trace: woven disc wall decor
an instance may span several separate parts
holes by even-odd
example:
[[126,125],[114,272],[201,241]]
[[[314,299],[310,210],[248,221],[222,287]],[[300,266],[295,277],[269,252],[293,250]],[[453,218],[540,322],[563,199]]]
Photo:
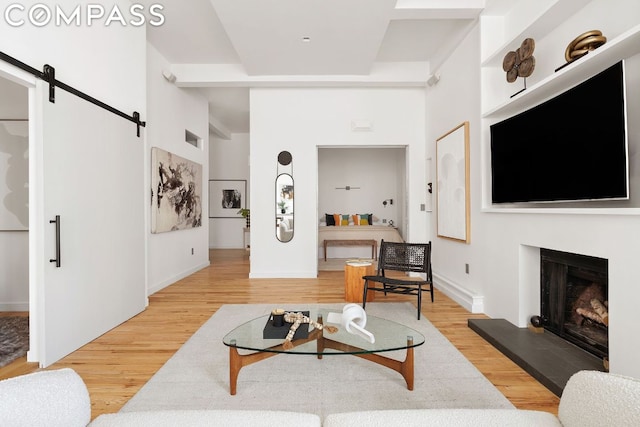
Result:
[[597,30],[593,30],[584,33],[575,38],[567,47],[565,51],[565,60],[569,63],[581,57],[590,51],[595,49],[606,43],[607,39],[603,36],[601,31]]
[[535,68],[535,58],[533,54],[535,47],[535,41],[531,38],[526,38],[522,43],[520,47],[514,51],[509,51],[505,56],[503,60],[503,69],[506,73],[506,80],[510,83],[515,82],[518,77],[528,78],[533,72]]

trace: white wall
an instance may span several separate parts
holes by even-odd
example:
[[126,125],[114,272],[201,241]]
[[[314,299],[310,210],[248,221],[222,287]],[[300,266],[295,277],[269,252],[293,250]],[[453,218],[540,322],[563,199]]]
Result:
[[[531,315],[539,314],[539,271],[536,267],[541,247],[605,258],[609,259],[609,304],[611,315],[609,330],[611,372],[640,377],[640,368],[634,359],[640,347],[640,327],[636,314],[640,292],[637,256],[640,252],[640,222],[637,217],[623,212],[585,215],[578,213],[509,213],[482,211],[482,181],[488,179],[488,120],[481,121],[479,59],[480,32],[477,27],[440,69],[442,77],[439,84],[427,90],[427,119],[428,139],[432,142],[443,132],[464,120],[470,120],[471,127],[471,244],[467,245],[439,239],[434,239],[433,264],[436,286],[457,296],[459,301],[469,306],[471,296],[484,296],[484,312],[493,318],[504,318],[523,328]],[[537,40],[535,79],[544,79],[552,68],[561,65],[565,47],[575,36],[589,29],[599,28],[608,36],[612,37],[637,24],[640,13],[640,3],[626,0],[611,1],[599,0],[591,3],[542,40]],[[637,127],[638,107],[638,86],[634,82],[629,89],[629,137],[632,168],[638,168],[640,141]],[[513,93],[521,82],[512,85],[502,82],[494,84],[508,86],[504,93]],[[470,263],[470,274],[464,274],[464,263]],[[630,76],[632,81],[638,80],[635,70]],[[435,219],[431,220],[435,231]],[[432,143],[430,152],[435,153]]]
[[[12,14],[14,19],[24,18],[28,21],[28,9],[37,2],[24,3],[4,1],[0,7],[3,11],[0,29],[0,51],[14,57],[38,70],[42,70],[44,65],[48,64],[56,68],[56,78],[96,98],[125,112],[139,111],[144,121],[143,109],[140,99],[144,99],[146,91],[144,83],[145,67],[129,67],[145,60],[138,55],[140,48],[144,49],[144,28],[131,26],[123,27],[117,24],[107,27],[97,20],[92,26],[82,25],[78,26],[56,25],[52,22],[42,27],[37,27],[28,23],[19,27],[13,27],[7,24],[4,19],[5,6],[15,3],[22,4],[27,9],[21,14]],[[61,0],[54,3],[66,11],[72,11],[80,4],[85,11],[87,5],[96,3],[80,0]],[[109,9],[117,3],[122,11],[128,11],[131,3],[125,0],[115,0],[105,7]]]
[[[228,180],[247,180],[246,200],[242,202],[243,206],[251,208],[249,196],[249,133],[236,133],[231,135],[231,139],[227,140],[211,135],[211,146],[209,154],[209,179]],[[243,232],[246,222],[244,218],[209,218],[209,247],[221,249],[237,249],[243,247]]]
[[[205,98],[192,91],[179,88],[166,80],[162,75],[162,69],[168,69],[169,64],[153,46],[147,45],[147,100],[149,108],[146,144],[147,151],[146,166],[147,188],[150,188],[150,159],[151,147],[158,147],[189,160],[202,164],[203,168],[202,198],[203,214],[202,227],[156,234],[151,234],[148,226],[147,264],[148,268],[148,295],[153,293],[196,271],[209,265],[208,249],[209,224],[207,220],[208,192],[207,171],[209,167],[209,147],[208,104]],[[202,138],[199,148],[185,142],[185,129]],[[150,218],[150,209],[147,205],[147,218]]]
[[[462,295],[467,299],[457,300],[471,310],[469,300],[473,294],[480,294],[474,279],[481,264],[471,262],[475,250],[484,233],[476,219],[480,204],[479,196],[481,187],[479,178],[480,170],[480,106],[479,45],[479,30],[477,26],[464,40],[453,55],[442,66],[439,71],[442,79],[434,86],[427,88],[427,134],[428,156],[432,157],[430,182],[433,182],[433,212],[429,214],[433,231],[432,242],[433,246],[432,259],[433,269],[441,288],[450,283],[453,291]],[[470,122],[470,167],[471,245],[437,237],[437,223],[436,206],[437,182],[435,174],[436,140],[466,120]],[[465,266],[470,263],[470,274],[465,274]]]
[[15,119],[20,119],[24,120],[28,119],[28,94],[26,88],[7,79],[0,79],[0,92],[2,95],[0,98],[0,120]]
[[29,307],[29,287],[28,264],[29,255],[28,238],[28,232],[0,232],[0,311],[27,311]]
[[[318,160],[317,147],[344,146],[407,146],[407,210],[406,214],[410,227],[405,237],[410,240],[421,241],[427,237],[426,213],[420,210],[420,204],[425,203],[425,103],[423,89],[261,89],[251,89],[250,99],[251,111],[250,173],[251,177],[251,237],[252,241],[250,277],[317,277],[317,224],[319,216],[325,212],[318,212]],[[293,175],[295,183],[295,235],[290,243],[279,243],[273,232],[274,197],[273,192],[277,169],[277,154],[285,149],[293,156]],[[369,120],[372,124],[373,132],[353,132],[350,123],[355,120]]]

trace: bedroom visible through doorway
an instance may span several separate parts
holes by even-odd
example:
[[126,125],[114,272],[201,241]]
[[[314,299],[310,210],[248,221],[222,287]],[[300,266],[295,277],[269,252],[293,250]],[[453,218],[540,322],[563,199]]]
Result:
[[[332,234],[331,239],[380,239],[382,235],[387,239],[402,239],[405,234],[406,174],[406,146],[388,147],[348,147],[332,146],[318,148],[318,230],[329,229]],[[363,246],[342,246],[332,247],[328,250],[327,261],[324,261],[323,232],[319,230],[318,245],[318,270],[342,270],[345,260],[352,258],[371,258],[371,248]],[[338,225],[331,225],[331,221],[327,222],[326,215],[340,214],[341,218]],[[332,236],[339,231],[358,233],[350,236]],[[382,228],[383,235],[378,231],[373,232],[377,227]],[[340,229],[343,223],[351,227]],[[368,231],[371,236],[360,236]],[[394,233],[399,237],[391,237],[390,233]],[[393,204],[388,203],[393,198]]]

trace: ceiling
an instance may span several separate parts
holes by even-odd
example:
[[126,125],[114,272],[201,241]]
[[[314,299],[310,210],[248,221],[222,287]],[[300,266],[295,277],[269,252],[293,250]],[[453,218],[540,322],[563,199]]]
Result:
[[[209,99],[211,120],[221,135],[249,131],[249,88],[261,86],[422,86],[467,33],[484,7],[485,0],[187,0],[164,0],[163,5],[164,24],[156,27],[148,26],[147,39],[172,65],[170,72],[176,76],[176,85],[201,92]],[[149,6],[157,1],[135,1]]]

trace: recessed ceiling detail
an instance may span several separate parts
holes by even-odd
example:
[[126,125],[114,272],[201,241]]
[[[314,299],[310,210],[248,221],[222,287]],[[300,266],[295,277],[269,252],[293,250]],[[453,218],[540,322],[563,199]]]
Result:
[[[223,122],[231,132],[248,132],[248,127],[235,128],[240,123],[248,123],[247,99],[249,87],[267,86],[402,87],[426,85],[426,80],[458,45],[473,26],[485,4],[484,0],[190,0],[186,2],[164,2],[165,23],[161,26],[147,28],[147,39],[170,64],[170,70],[177,76],[176,85],[203,91],[210,101],[210,112]],[[226,88],[245,92],[241,97],[218,96]],[[144,6],[154,4],[156,0],[136,0]],[[240,99],[241,105],[234,105],[234,99]]]

